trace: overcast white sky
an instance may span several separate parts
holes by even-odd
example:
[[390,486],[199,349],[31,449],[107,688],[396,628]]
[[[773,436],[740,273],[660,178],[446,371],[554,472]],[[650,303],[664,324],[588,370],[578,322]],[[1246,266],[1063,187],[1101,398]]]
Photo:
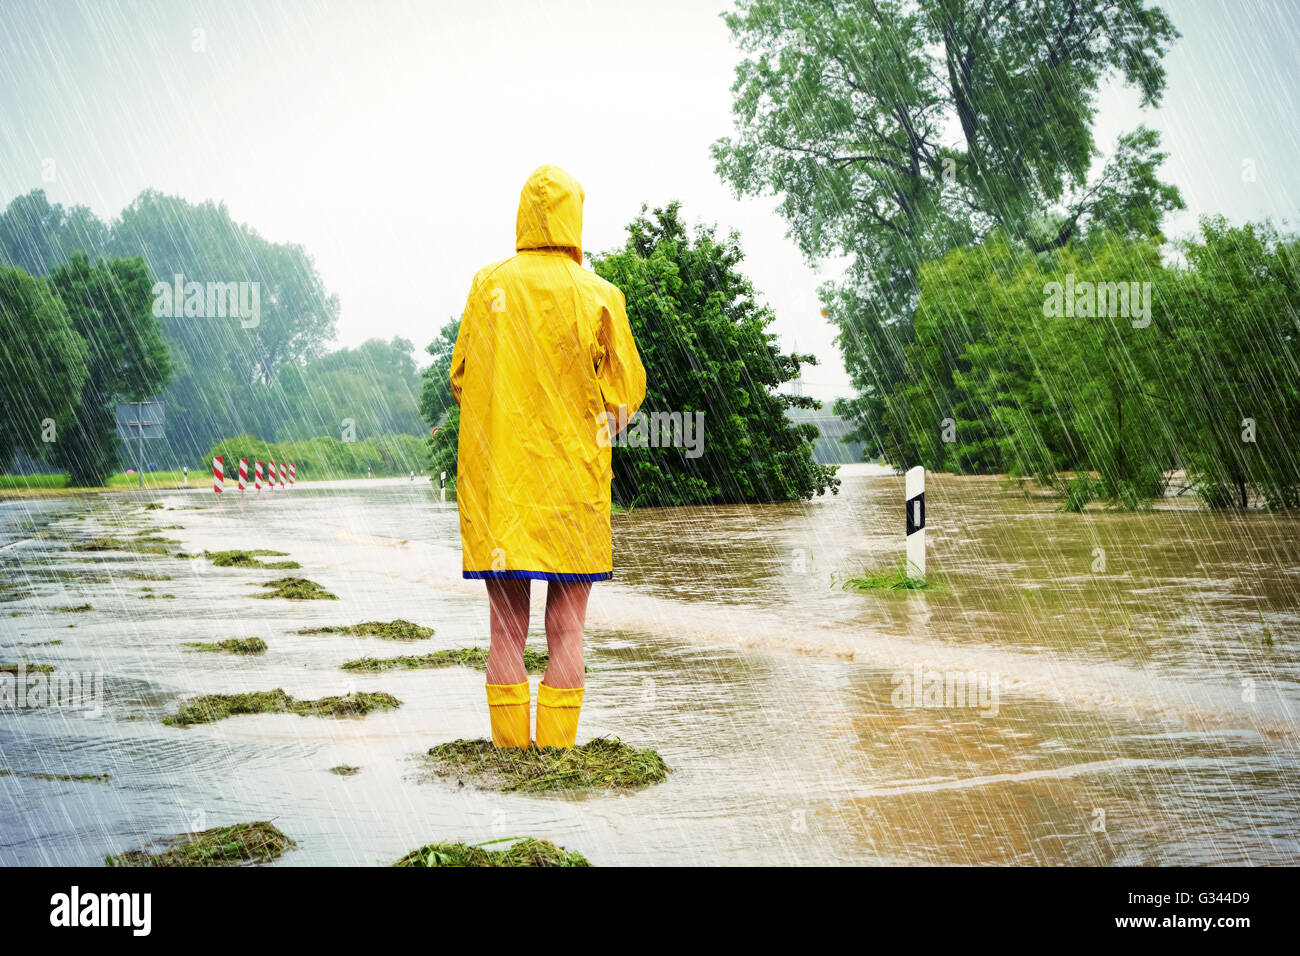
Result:
[[[783,345],[817,353],[825,364],[808,372],[808,392],[824,399],[848,393],[847,379],[814,290],[835,271],[814,272],[787,238],[771,199],[735,201],[714,173],[708,145],[732,131],[729,89],[738,55],[718,14],[728,3],[702,1],[401,3],[394,0],[43,3],[0,0],[0,202],[39,186],[56,202],[88,205],[107,220],[147,186],[195,200],[216,199],[270,240],[300,242],[314,256],[324,281],[342,300],[338,345],[401,334],[422,348],[463,304],[469,280],[480,264],[512,254],[517,193],[529,170],[546,161],[564,166],[586,186],[585,243],[593,251],[621,244],[624,227],[641,205],[682,199],[686,216],[741,230],[749,276],[776,313]],[[1185,35],[1166,60],[1170,75],[1165,105],[1144,119],[1164,132],[1172,157],[1165,174],[1182,188],[1192,208],[1171,225],[1174,233],[1189,231],[1199,213],[1222,211],[1234,219],[1293,216],[1300,193],[1296,123],[1300,105],[1295,49],[1300,36],[1300,5],[1286,0],[1171,0],[1164,5]],[[1142,119],[1130,94],[1109,91],[1102,101],[1098,139],[1104,146]],[[1256,181],[1242,182],[1242,161],[1255,160]],[[42,181],[42,162],[55,160],[56,181]],[[194,52],[194,29],[203,29],[206,51]]]

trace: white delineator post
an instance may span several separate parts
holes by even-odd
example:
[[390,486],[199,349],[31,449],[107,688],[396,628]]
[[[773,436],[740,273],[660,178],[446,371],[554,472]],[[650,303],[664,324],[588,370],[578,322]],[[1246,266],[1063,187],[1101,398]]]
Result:
[[238,481],[238,489],[242,492],[246,490],[248,458],[239,458]]
[[255,490],[260,492],[262,483],[263,473],[263,462],[259,461],[255,461]]
[[925,522],[925,469],[918,465],[908,470],[905,477],[906,541],[907,575],[924,580],[926,573]]
[[221,493],[223,490],[223,461],[222,457],[218,456],[213,458],[214,493]]
[[446,472],[442,471],[440,474],[440,487],[441,499],[445,504],[446,498]]

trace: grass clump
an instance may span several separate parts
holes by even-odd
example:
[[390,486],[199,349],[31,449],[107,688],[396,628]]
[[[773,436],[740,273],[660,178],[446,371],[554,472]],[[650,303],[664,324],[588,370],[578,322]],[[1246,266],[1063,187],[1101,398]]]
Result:
[[[440,651],[418,656],[402,656],[387,658],[365,658],[349,661],[340,666],[343,670],[365,672],[377,672],[402,669],[420,669],[458,666],[485,669],[487,664],[488,648],[476,647]],[[524,650],[524,666],[529,673],[541,673],[545,671],[549,658],[547,653]]]
[[389,694],[380,692],[363,692],[304,701],[294,699],[283,690],[278,688],[270,691],[258,691],[239,694],[222,694],[204,695],[182,702],[176,714],[163,718],[164,724],[176,726],[215,722],[235,715],[267,713],[291,713],[304,716],[341,717],[361,717],[371,712],[390,710],[401,706],[401,701]]
[[52,610],[56,612],[69,613],[83,613],[93,611],[92,605],[88,603],[84,603],[79,605],[67,605],[53,606]]
[[112,537],[98,537],[73,545],[72,550],[84,552],[119,551],[146,554],[168,554],[168,544],[180,543],[169,539],[151,536],[128,540]]
[[208,829],[195,834],[173,838],[174,846],[160,853],[150,853],[144,850],[132,850],[117,856],[106,856],[105,861],[107,866],[140,867],[203,867],[268,863],[281,857],[286,850],[295,846],[295,842],[269,822],[262,821]]
[[46,674],[54,672],[54,666],[45,664],[32,664],[24,663],[22,664],[0,664],[0,672],[13,674],[17,676],[20,666],[27,673],[39,673]]
[[172,575],[164,574],[159,574],[135,570],[130,570],[122,573],[127,579],[158,582],[175,580]]
[[[18,774],[27,778],[47,781],[66,782],[88,782],[101,783],[108,782],[110,778],[108,774],[71,774],[40,772],[27,772]],[[8,769],[0,769],[0,776],[11,776],[15,775],[13,771]]]
[[282,557],[288,554],[283,552],[261,549],[252,550],[231,550],[215,552],[204,551],[203,556],[212,562],[213,566],[262,569],[297,569],[301,567],[299,563],[291,560],[287,561],[267,562],[258,560],[259,557]]
[[352,765],[339,765],[331,768],[329,772],[339,776],[352,776],[359,773],[360,768]]
[[242,639],[231,639],[213,643],[197,642],[186,642],[182,646],[205,652],[221,652],[242,655],[259,655],[265,653],[268,645],[261,639],[256,637]]
[[339,625],[300,629],[297,633],[306,635],[319,634],[340,634],[356,636],[371,636],[389,640],[408,641],[428,639],[434,635],[434,629],[400,619],[389,622],[365,622],[353,625]]
[[842,586],[846,590],[859,591],[882,590],[927,590],[933,587],[932,581],[911,574],[911,567],[904,562],[892,569],[886,571],[868,569],[859,576],[847,579]]
[[435,774],[445,777],[468,778],[483,788],[509,792],[569,791],[578,790],[633,790],[664,781],[671,770],[654,750],[633,748],[617,738],[600,737],[572,749],[531,747],[527,750],[496,748],[490,739],[458,740],[432,747],[428,752]]
[[279,598],[294,600],[338,600],[337,596],[325,590],[318,584],[308,579],[297,577],[281,577],[268,582],[263,582],[262,586],[269,589],[268,593],[255,596],[266,599]]
[[590,863],[580,854],[565,850],[548,841],[531,838],[507,838],[516,841],[509,848],[494,851],[483,849],[486,845],[503,841],[490,841],[484,844],[444,843],[429,844],[406,855],[394,863],[393,867],[591,867]]

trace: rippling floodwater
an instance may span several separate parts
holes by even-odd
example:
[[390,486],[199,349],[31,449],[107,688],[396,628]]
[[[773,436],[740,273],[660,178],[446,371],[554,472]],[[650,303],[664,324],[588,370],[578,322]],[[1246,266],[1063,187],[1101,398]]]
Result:
[[[267,818],[300,843],[279,865],[385,863],[426,842],[538,835],[585,854],[595,863],[1300,863],[1300,517],[1284,514],[1214,515],[1174,501],[1147,514],[1065,515],[995,479],[930,476],[927,498],[934,590],[849,593],[838,582],[902,558],[902,479],[852,468],[839,496],[795,505],[637,511],[615,517],[616,581],[594,586],[588,628],[590,674],[579,739],[607,733],[659,751],[676,771],[666,783],[632,795],[499,795],[426,779],[416,758],[436,742],[488,734],[481,673],[461,668],[350,675],[342,661],[486,644],[487,615],[481,582],[461,581],[456,514],[423,480],[344,483],[257,494],[170,493],[0,504],[0,664],[52,664],[58,673],[102,672],[106,702],[98,717],[49,707],[0,710],[0,864],[87,864],[177,832]],[[405,702],[400,710],[348,721],[259,714],[180,730],[160,723],[185,695],[280,688],[301,699],[358,690],[386,690]],[[173,552],[265,547],[286,551],[339,602],[259,600],[257,583],[284,572],[216,568],[199,559],[70,550],[80,540],[150,528],[180,542]],[[995,706],[897,706],[899,684],[916,674],[996,679]],[[436,627],[433,640],[411,643],[295,633],[300,627],[399,617]],[[267,655],[247,659],[185,651],[181,642],[253,636],[269,643]],[[534,583],[533,644],[542,648],[543,584]],[[107,782],[54,781],[31,774],[109,774]],[[340,763],[362,768],[348,779],[327,772]]]

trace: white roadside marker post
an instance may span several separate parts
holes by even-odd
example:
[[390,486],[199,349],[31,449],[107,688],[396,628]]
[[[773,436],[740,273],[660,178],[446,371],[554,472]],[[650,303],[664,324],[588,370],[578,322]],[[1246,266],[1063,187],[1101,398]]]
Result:
[[442,471],[440,474],[440,490],[442,503],[445,503],[446,499],[446,472]]
[[923,467],[917,466],[907,470],[905,478],[906,541],[906,575],[924,580],[926,573],[925,525],[925,471]]

